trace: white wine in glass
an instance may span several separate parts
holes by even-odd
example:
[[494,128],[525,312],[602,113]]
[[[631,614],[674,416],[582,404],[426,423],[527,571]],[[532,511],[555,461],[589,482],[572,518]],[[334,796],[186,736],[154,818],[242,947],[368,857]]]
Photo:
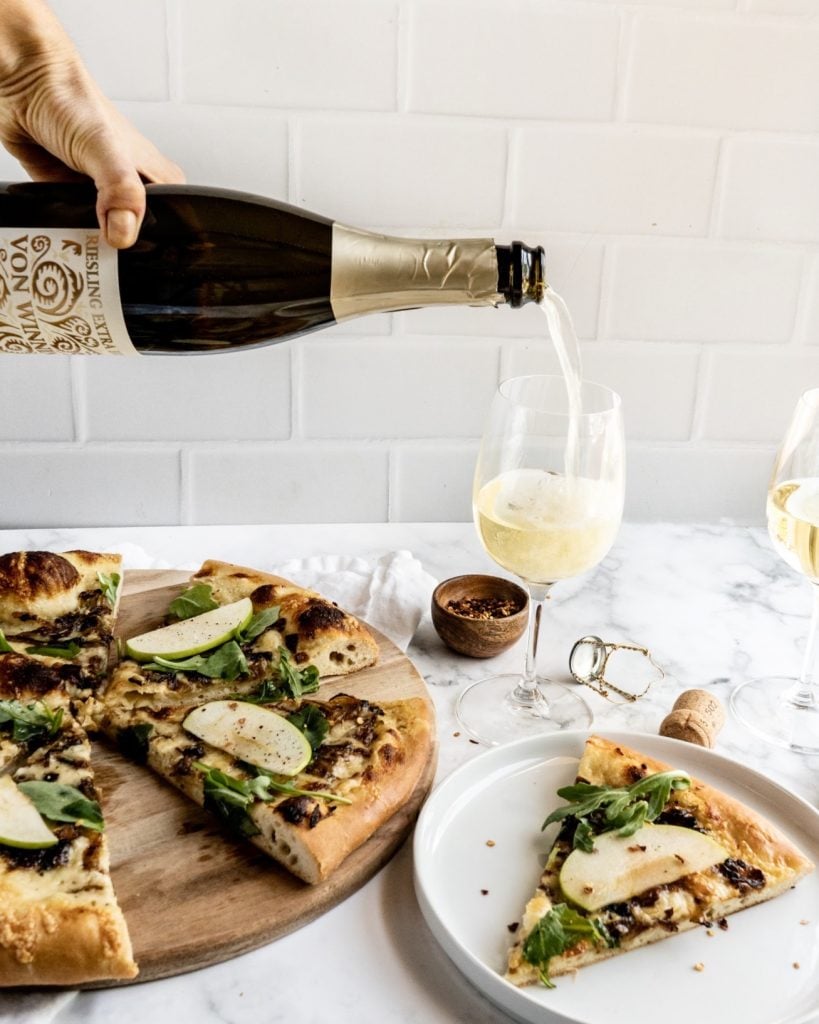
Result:
[[802,753],[819,753],[819,388],[804,392],[798,402],[775,463],[767,499],[767,520],[769,534],[775,549],[790,567],[804,576],[813,584],[814,609],[801,674],[798,679],[783,676],[749,680],[737,687],[731,695],[731,707],[740,721],[765,740]]
[[543,605],[554,583],[584,573],[599,563],[609,550],[621,525],[624,491],[624,440],[619,396],[607,388],[584,381],[580,388],[580,410],[570,402],[564,377],[535,375],[504,381],[495,397],[482,442],[474,479],[473,508],[478,534],[488,554],[503,568],[519,577],[529,589],[531,609],[528,649],[524,671],[483,679],[467,687],[458,698],[457,715],[467,732],[484,743],[495,744],[529,734],[569,728],[586,728],[591,722],[591,711],[579,695],[556,683],[536,677],[537,644]]

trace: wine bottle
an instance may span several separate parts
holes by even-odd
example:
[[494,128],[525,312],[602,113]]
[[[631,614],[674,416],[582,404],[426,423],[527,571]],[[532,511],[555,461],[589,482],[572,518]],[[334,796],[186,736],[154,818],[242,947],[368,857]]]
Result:
[[499,305],[539,301],[545,288],[542,247],[495,245],[491,239],[425,240],[395,238],[346,227],[318,215],[267,199],[233,191],[191,186],[148,185],[146,217],[134,246],[116,251],[102,240],[95,216],[96,193],[90,184],[0,184],[0,353],[195,353],[245,349],[280,341],[360,315],[440,304]]

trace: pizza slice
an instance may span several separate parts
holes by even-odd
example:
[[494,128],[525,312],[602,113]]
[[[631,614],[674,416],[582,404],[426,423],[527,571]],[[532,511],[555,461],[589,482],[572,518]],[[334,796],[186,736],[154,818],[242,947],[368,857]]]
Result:
[[[167,627],[123,642],[125,655],[112,674],[105,696],[106,705],[186,704],[233,695],[260,695],[268,698],[299,697],[317,690],[321,677],[351,673],[374,663],[379,653],[376,641],[359,621],[319,595],[273,576],[220,562],[207,561],[191,580],[191,586],[170,603]],[[226,631],[225,619],[219,612],[245,607],[248,613],[237,618],[235,628]],[[155,656],[158,649],[164,650],[164,656]]]
[[319,594],[274,575],[214,560],[207,560],[192,578],[192,585],[208,584],[215,599],[220,605],[250,596],[256,613],[278,606],[280,615],[275,628],[297,666],[314,665],[321,677],[353,673],[375,663],[378,657],[378,646],[368,630],[353,616]]
[[92,694],[105,680],[121,589],[122,568],[120,555],[71,550],[61,554],[39,551],[23,551],[0,555],[0,657],[7,654],[21,655],[54,669],[78,697]]
[[90,763],[90,745],[85,731],[71,715],[64,680],[46,667],[16,654],[0,659],[0,986],[39,985],[73,985],[101,979],[128,979],[137,974],[125,920],[114,896],[100,800]]
[[[248,839],[295,875],[310,884],[322,881],[405,803],[415,788],[435,746],[429,703],[419,698],[379,703],[339,694],[324,702],[301,699],[264,703],[224,700],[191,706],[152,707],[97,704],[99,726],[130,758],[146,764],[196,803],[212,810],[233,833]],[[283,747],[292,750],[301,744],[305,757],[279,761]],[[293,731],[303,738],[290,744]]]
[[525,908],[508,960],[507,979],[519,986],[540,982],[552,988],[551,978],[698,926],[716,923],[731,914],[784,893],[814,868],[810,861],[773,825],[728,795],[669,766],[604,738],[593,736],[587,740],[575,784],[557,793],[571,802],[553,811],[544,824],[560,822],[560,830],[550,851],[536,892]]

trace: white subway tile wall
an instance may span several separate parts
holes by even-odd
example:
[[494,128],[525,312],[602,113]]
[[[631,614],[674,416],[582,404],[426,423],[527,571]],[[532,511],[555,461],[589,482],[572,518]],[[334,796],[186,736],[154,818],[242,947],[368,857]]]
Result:
[[[631,519],[763,521],[765,491],[774,453],[798,393],[819,382],[819,1],[803,0],[316,0],[308,5],[265,0],[51,0],[101,87],[125,114],[186,171],[189,181],[267,194],[363,228],[433,237],[486,236],[545,245],[550,281],[569,303],[581,339],[586,374],[621,391],[629,441],[626,514]],[[493,390],[504,375],[558,369],[540,310],[438,308],[371,317],[271,348],[235,355],[128,360],[5,356],[0,362],[0,527],[469,519],[471,479],[483,419]],[[0,178],[19,181],[25,173],[0,150]]]

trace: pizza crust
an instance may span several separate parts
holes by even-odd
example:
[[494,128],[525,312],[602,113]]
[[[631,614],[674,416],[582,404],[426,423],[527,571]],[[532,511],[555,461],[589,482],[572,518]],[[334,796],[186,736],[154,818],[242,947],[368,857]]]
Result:
[[271,808],[264,804],[256,805],[252,815],[262,834],[250,840],[306,882],[313,884],[323,881],[356,849],[393,816],[411,795],[428,762],[432,746],[432,721],[427,703],[419,698],[382,704],[402,740],[394,759],[383,756],[384,742],[374,748],[372,774],[356,791],[352,805],[338,805],[334,813],[323,819],[312,829],[288,824]]
[[206,583],[211,586],[214,599],[223,605],[250,596],[256,612],[279,605],[284,624],[283,632],[284,642],[299,667],[314,664],[321,676],[345,675],[373,665],[378,657],[378,646],[368,630],[353,616],[319,594],[275,575],[215,560],[207,560],[192,578],[191,584]]
[[29,906],[10,907],[0,884],[0,904],[4,908],[0,920],[0,986],[44,985],[67,986],[108,979],[131,979],[138,973],[123,915],[115,904],[103,906],[81,906],[61,895]]
[[[697,779],[693,779],[689,789],[672,792],[670,802],[694,814],[697,819],[732,856],[752,863],[763,870],[767,878],[778,881],[786,877],[793,883],[813,869],[813,864],[773,825],[741,802]],[[578,767],[578,777],[597,785],[624,786],[643,776],[669,770],[672,766],[599,736],[590,736]]]

